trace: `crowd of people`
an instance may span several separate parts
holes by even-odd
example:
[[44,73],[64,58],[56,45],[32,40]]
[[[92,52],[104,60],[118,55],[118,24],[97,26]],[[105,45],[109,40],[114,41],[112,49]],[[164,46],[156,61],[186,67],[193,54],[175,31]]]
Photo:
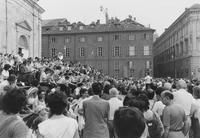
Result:
[[196,80],[165,78],[153,78],[148,74],[143,78],[139,79],[127,78],[117,79],[103,74],[92,66],[87,65],[83,65],[79,63],[66,62],[58,58],[51,59],[49,58],[32,58],[24,59],[22,55],[0,54],[0,137],[3,138],[200,138],[200,82]]

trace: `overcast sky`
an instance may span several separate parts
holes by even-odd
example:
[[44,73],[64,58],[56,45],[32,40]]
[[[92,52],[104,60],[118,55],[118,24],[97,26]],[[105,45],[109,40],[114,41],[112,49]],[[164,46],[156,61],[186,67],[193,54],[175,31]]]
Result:
[[43,19],[65,18],[72,23],[72,22],[76,22],[80,21],[86,24],[88,24],[99,19],[100,19],[101,23],[105,23],[105,18],[104,13],[100,12],[100,6],[103,6],[104,8],[108,8],[109,17],[116,17],[122,20],[126,18],[130,15],[136,18],[137,21],[146,26],[151,25],[151,28],[156,29],[159,36],[164,30],[166,28],[171,24],[184,12],[185,8],[189,8],[191,6],[196,3],[200,3],[200,0],[39,0],[39,4],[47,11],[42,15]]

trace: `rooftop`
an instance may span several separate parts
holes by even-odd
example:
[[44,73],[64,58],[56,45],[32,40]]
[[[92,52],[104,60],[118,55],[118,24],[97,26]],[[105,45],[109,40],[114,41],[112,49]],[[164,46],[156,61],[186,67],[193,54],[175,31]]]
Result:
[[[120,21],[119,19],[115,18],[111,18],[107,24],[102,24],[101,25],[100,20],[98,20],[87,25],[79,21],[80,22],[71,23],[64,18],[56,19],[43,20],[42,22],[43,32],[42,32],[43,34],[48,33],[67,33],[90,32],[103,32],[122,31],[141,30],[149,30],[154,31],[154,29],[149,28],[151,27],[146,27],[143,25],[139,23],[134,19],[134,20],[131,18],[129,17],[124,20]],[[71,30],[67,30],[67,27],[70,26],[73,28]],[[63,27],[63,29],[59,31],[59,27]],[[83,29],[80,29],[79,26],[83,26]]]

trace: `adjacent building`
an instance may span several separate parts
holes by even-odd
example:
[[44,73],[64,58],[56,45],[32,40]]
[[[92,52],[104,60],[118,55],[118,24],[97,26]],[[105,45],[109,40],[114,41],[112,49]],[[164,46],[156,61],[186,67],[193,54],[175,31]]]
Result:
[[0,0],[0,53],[14,53],[12,54],[23,53],[25,58],[26,57],[40,57],[41,55],[41,30],[42,24],[41,15],[44,11],[44,9],[42,8],[37,4],[38,0]]
[[83,24],[82,22],[74,23],[69,23],[66,19],[62,19],[44,20],[42,24],[42,57],[53,57],[58,55],[58,53],[62,53],[64,56],[64,60],[69,61],[76,62],[80,62],[84,64],[88,64],[94,66],[105,74],[115,77],[119,78],[124,77],[132,77],[137,78],[144,77],[146,72],[152,72],[153,68],[152,60],[153,60],[152,56],[153,36],[154,30],[139,23],[130,17],[122,21],[118,19],[113,19],[109,20],[106,24],[101,24],[99,20],[88,25]]
[[154,76],[157,77],[169,77],[167,76],[178,78],[200,78],[200,4],[195,4],[189,8],[186,8],[183,14],[174,21],[165,31],[155,42],[153,48],[154,70]]

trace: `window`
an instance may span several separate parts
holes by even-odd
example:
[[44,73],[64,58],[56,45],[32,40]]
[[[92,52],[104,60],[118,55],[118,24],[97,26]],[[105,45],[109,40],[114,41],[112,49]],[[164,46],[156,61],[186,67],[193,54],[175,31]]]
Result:
[[85,37],[81,37],[80,40],[80,42],[85,42]]
[[149,48],[149,46],[144,46],[144,55],[150,55]]
[[129,56],[134,56],[135,54],[135,46],[130,46],[129,49]]
[[129,40],[135,40],[135,35],[131,34],[130,36],[129,34]]
[[56,49],[54,47],[53,49],[52,47],[51,52],[52,57],[55,57],[56,53]]
[[147,40],[149,40],[150,37],[148,33],[147,35],[145,32],[144,37],[144,39]]
[[57,38],[53,37],[51,39],[51,43],[55,43],[56,39]]
[[65,39],[65,43],[70,43],[70,38],[68,37],[66,38]]
[[83,26],[81,26],[83,25],[79,26],[79,30],[83,30]]
[[103,40],[103,37],[99,36],[98,38],[97,36],[97,41],[100,42],[104,41]]
[[64,27],[59,27],[59,31],[63,31],[64,29]]
[[98,47],[97,50],[97,56],[102,57],[103,55],[103,48],[102,47]]
[[115,41],[120,39],[120,36],[118,35],[114,35],[114,39]]
[[65,49],[65,55],[66,57],[70,57],[70,49],[71,48],[67,47]]
[[80,57],[84,57],[85,55],[85,50],[82,46],[82,48],[80,48]]
[[120,47],[119,46],[115,46],[114,49],[114,56],[120,56]]
[[70,27],[69,25],[67,28],[68,31],[71,31],[72,29],[71,25]]

